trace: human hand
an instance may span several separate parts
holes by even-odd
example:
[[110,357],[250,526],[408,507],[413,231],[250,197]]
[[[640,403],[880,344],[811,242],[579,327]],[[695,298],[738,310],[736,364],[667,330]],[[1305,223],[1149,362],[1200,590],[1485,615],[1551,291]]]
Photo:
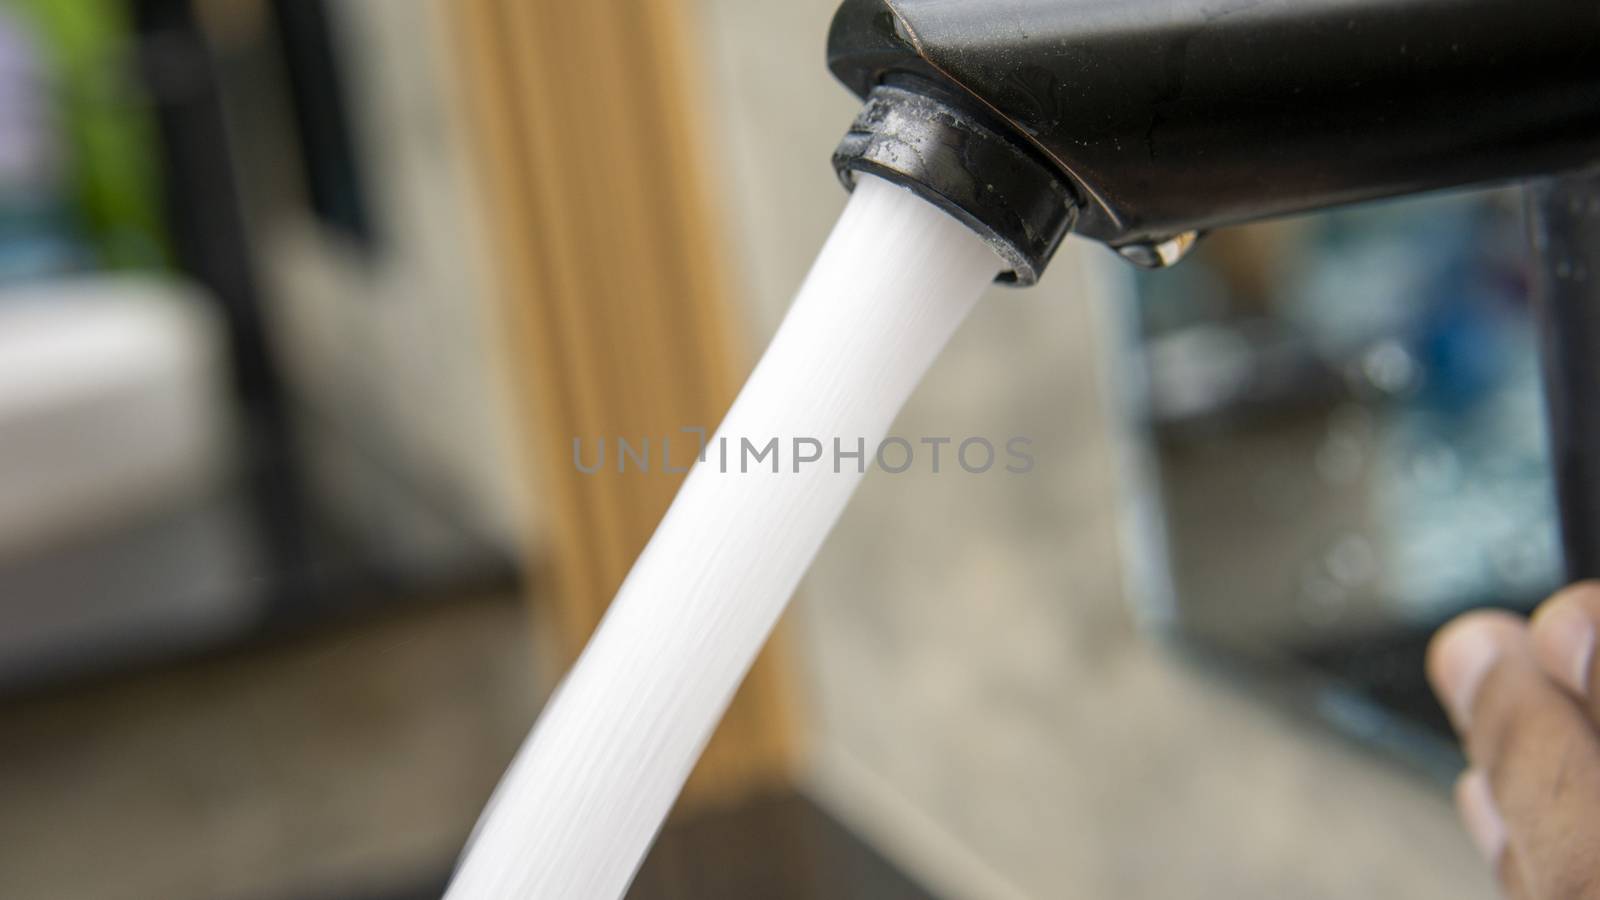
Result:
[[1596,636],[1600,631],[1600,582],[1570,586],[1544,603],[1529,620],[1504,611],[1475,611],[1459,617],[1440,630],[1428,647],[1427,674],[1463,742],[1470,763],[1455,787],[1457,808],[1475,843],[1494,867],[1506,893],[1517,900],[1600,897],[1600,681],[1594,661]]

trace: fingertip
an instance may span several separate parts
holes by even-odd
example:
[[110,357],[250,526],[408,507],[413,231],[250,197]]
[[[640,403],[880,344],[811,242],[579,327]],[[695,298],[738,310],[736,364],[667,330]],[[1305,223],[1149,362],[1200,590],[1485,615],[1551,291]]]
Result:
[[1481,610],[1463,614],[1442,628],[1430,642],[1426,663],[1427,674],[1436,694],[1458,727],[1463,730],[1469,725],[1472,706],[1478,688],[1487,674],[1525,627],[1523,620],[1512,614],[1499,610]]
[[1590,674],[1596,643],[1596,619],[1600,617],[1600,583],[1583,582],[1564,589],[1542,604],[1532,618],[1530,628],[1535,656],[1547,674],[1578,697],[1588,697]]
[[[1585,604],[1600,604],[1600,580],[1590,579],[1574,582],[1561,588],[1554,593],[1540,607],[1540,611],[1559,602],[1575,602]],[[1535,611],[1534,617],[1539,616],[1539,611]]]

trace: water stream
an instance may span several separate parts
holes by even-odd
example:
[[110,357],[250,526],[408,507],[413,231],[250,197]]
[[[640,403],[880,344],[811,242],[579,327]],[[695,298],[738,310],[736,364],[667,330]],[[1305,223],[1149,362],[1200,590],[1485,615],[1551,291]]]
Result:
[[997,256],[967,228],[904,189],[864,175],[774,338],[629,574],[592,639],[551,700],[492,797],[452,884],[448,898],[567,898],[597,900],[622,896],[716,724],[907,398],[1001,265]]

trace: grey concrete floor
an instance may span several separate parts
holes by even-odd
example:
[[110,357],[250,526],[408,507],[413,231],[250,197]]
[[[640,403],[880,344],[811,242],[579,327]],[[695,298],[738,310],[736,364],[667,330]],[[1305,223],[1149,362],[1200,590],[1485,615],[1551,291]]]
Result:
[[537,698],[527,625],[518,600],[473,599],[178,667],[0,705],[0,896],[20,900],[278,900],[382,895],[433,882],[447,870],[533,715]]

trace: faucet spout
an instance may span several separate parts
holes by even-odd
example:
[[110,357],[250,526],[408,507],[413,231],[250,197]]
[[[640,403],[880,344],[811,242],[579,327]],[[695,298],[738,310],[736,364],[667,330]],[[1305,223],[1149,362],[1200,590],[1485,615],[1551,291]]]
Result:
[[1553,0],[991,0],[845,0],[833,21],[827,55],[832,72],[861,97],[906,75],[939,87],[944,100],[996,124],[1050,167],[1077,199],[1074,232],[1120,248],[1134,261],[1164,265],[1195,233],[1230,224],[1376,198],[1574,170],[1600,161],[1600,17],[1593,4]]

